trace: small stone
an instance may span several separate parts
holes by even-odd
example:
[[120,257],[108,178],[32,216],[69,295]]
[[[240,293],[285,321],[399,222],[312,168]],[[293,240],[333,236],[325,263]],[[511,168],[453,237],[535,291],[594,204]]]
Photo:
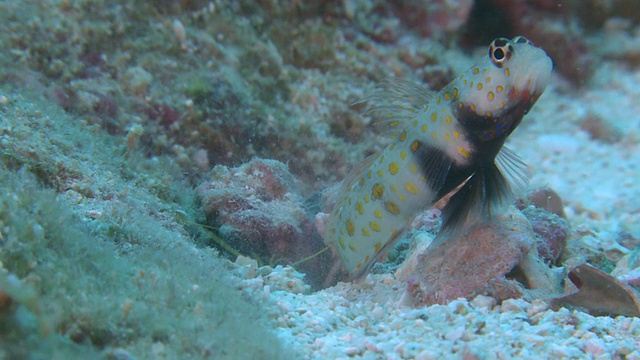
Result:
[[436,353],[432,351],[428,350],[423,350],[416,356],[416,360],[434,360],[442,358]]
[[381,319],[384,317],[385,313],[385,311],[380,306],[376,306],[373,310],[372,313],[376,318]]
[[628,354],[625,358],[627,360],[640,360],[640,351],[638,350],[636,350]]
[[394,348],[394,352],[403,357],[406,351],[406,344],[404,341],[400,341]]
[[527,311],[527,316],[531,317],[541,312],[546,311],[549,307],[549,305],[545,302],[541,300],[537,299],[536,299],[532,301],[531,305]]
[[[124,349],[120,348],[114,348],[108,350],[103,354],[102,359],[109,360],[134,360],[137,358]],[[155,348],[155,343],[154,346]]]
[[254,259],[245,256],[239,255],[236,259],[235,263],[240,266],[248,266],[257,268],[258,266],[258,262]]
[[359,327],[366,327],[368,324],[368,318],[364,316],[360,315],[354,319],[354,323]]
[[594,356],[598,356],[603,354],[606,353],[606,350],[604,342],[602,339],[595,338],[584,341],[583,344],[584,348],[583,348],[586,353],[591,355]]
[[446,340],[455,341],[461,339],[465,332],[465,328],[463,327],[457,327],[445,334],[445,338]]
[[550,344],[549,354],[553,354],[555,358],[561,359],[570,358],[572,357],[572,351],[567,346],[555,344]]
[[520,301],[515,299],[507,299],[502,302],[500,309],[502,313],[509,312],[522,312],[523,308]]
[[452,313],[460,315],[465,315],[469,312],[468,311],[467,301],[455,300],[446,305],[451,311]]
[[[491,297],[482,295],[478,295],[471,301],[471,305],[472,305],[476,308],[485,308],[490,309],[494,307],[496,303],[495,299]],[[504,300],[507,301],[509,300]]]
[[[272,267],[268,266],[264,266],[259,268],[259,274],[264,277],[270,275],[274,270]],[[236,262],[237,263],[238,263],[237,259]],[[257,265],[257,262],[256,263]]]
[[288,313],[294,310],[291,304],[287,302],[283,301],[278,301],[277,304],[283,313]]
[[355,356],[360,354],[360,349],[359,349],[356,347],[349,347],[345,349],[345,354],[348,356]]
[[403,328],[404,326],[403,321],[400,319],[394,319],[390,325],[390,327],[394,330],[399,330]]
[[563,218],[566,218],[562,201],[560,197],[556,192],[549,188],[543,187],[529,192],[526,196],[527,200],[533,205],[538,208],[541,208],[549,212],[557,215]]
[[365,339],[364,342],[365,348],[368,352],[369,351],[377,353],[381,352],[381,350],[378,346],[377,344]]

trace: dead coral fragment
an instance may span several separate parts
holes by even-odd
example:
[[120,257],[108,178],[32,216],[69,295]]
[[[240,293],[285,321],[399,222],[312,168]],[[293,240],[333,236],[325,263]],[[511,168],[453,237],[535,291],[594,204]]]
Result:
[[534,245],[535,237],[527,220],[516,210],[512,208],[510,212],[495,222],[477,225],[471,228],[468,234],[449,239],[434,249],[429,249],[426,254],[419,254],[417,265],[408,280],[408,292],[416,306],[446,303],[460,297],[472,298],[478,295],[490,295],[499,299],[522,296],[521,287],[514,281],[507,280],[504,276],[521,261]]
[[582,264],[572,270],[568,276],[571,281],[579,290],[572,294],[557,298],[552,300],[552,305],[556,310],[562,306],[583,308],[593,316],[601,316],[606,315],[615,316],[620,315],[627,316],[640,317],[640,303],[638,294],[629,287],[623,284],[611,276],[587,264]]
[[554,263],[558,260],[564,249],[571,230],[563,210],[562,202],[558,194],[548,188],[540,188],[528,193],[525,199],[518,200],[516,205],[528,219],[534,231],[538,236],[537,246],[538,254],[545,262]]
[[[289,173],[285,164],[274,160],[255,159],[236,168],[217,165],[210,174],[210,179],[199,186],[198,193],[202,201],[208,225],[216,229],[218,234],[224,242],[241,254],[254,258],[264,264],[293,264],[320,251],[324,245],[304,207],[304,202],[298,191],[294,177]],[[299,269],[306,272],[311,283],[322,278],[323,265],[327,263],[327,254],[300,264]]]

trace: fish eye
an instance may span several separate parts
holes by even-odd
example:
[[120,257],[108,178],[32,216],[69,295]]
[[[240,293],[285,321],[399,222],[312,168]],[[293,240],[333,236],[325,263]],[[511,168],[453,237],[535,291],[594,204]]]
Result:
[[508,39],[504,38],[496,38],[498,39],[494,39],[492,43],[494,45],[497,47],[502,47],[506,45],[509,41]]
[[512,39],[513,44],[514,43],[521,44],[526,44],[533,45],[531,41],[525,37],[523,36],[517,36]]
[[502,68],[506,62],[510,59],[514,51],[513,46],[509,44],[509,40],[505,38],[498,38],[493,41],[489,47],[489,56],[493,64],[497,67]]

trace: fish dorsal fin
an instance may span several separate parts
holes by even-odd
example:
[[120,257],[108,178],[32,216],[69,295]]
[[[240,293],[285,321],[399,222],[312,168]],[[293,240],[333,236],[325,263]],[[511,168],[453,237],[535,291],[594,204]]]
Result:
[[393,138],[399,134],[416,116],[418,112],[426,107],[435,95],[435,92],[431,91],[424,87],[407,80],[394,77],[389,77],[384,79],[374,88],[372,92],[362,99],[353,103],[352,106],[361,105],[366,105],[365,115],[372,118],[374,128],[382,134]]
[[[369,156],[363,161],[356,164],[347,175],[340,184],[337,194],[343,194],[347,193],[351,191],[351,187],[355,184],[361,179],[365,172],[375,160],[379,158],[380,154],[376,153]],[[334,217],[330,217],[326,225],[324,225],[328,228],[333,226],[332,222],[336,220]]]
[[500,209],[510,205],[516,195],[527,186],[529,173],[527,165],[513,152],[504,146],[493,163],[473,173],[450,199],[442,211],[443,221],[443,226],[434,243],[435,247],[447,238],[458,235],[467,230],[469,226],[487,220],[500,213]]
[[[352,186],[357,183],[361,179],[365,172],[375,160],[379,158],[379,152],[369,156],[363,161],[356,164],[342,181],[336,194],[345,194],[351,191]],[[330,217],[327,221],[326,228],[334,227],[333,223],[336,219],[335,217]]]
[[365,172],[370,166],[374,161],[380,157],[380,151],[369,156],[362,161],[356,164],[347,175],[341,184],[339,194],[343,194],[345,191],[349,191],[353,184],[360,180]]

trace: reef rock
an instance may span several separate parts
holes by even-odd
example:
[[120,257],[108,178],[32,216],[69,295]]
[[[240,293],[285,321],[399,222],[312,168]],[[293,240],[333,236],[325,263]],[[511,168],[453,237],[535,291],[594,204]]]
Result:
[[521,199],[516,202],[516,207],[528,218],[533,230],[538,236],[536,245],[539,257],[547,263],[553,263],[557,262],[565,248],[571,230],[563,210],[562,202],[558,194],[548,188],[540,188],[529,192],[524,199]]
[[[233,248],[237,253],[255,258],[265,263],[292,264],[318,252],[324,247],[322,239],[315,229],[314,224],[304,207],[304,202],[298,190],[295,179],[289,172],[285,164],[274,160],[255,159],[234,169],[217,164],[210,173],[210,178],[198,187],[198,194],[203,204],[207,224],[215,228],[217,234],[227,246]],[[329,261],[325,259],[329,252],[300,263],[298,268],[307,274],[307,281],[312,284],[318,284],[323,277],[323,270]]]
[[407,292],[415,306],[442,304],[461,297],[470,298],[480,295],[489,295],[499,300],[522,296],[523,288],[515,281],[506,279],[505,275],[517,266],[535,245],[536,237],[528,220],[515,208],[511,208],[505,215],[491,222],[473,226],[466,234],[448,239],[438,246],[412,255],[418,257],[417,261],[408,261],[415,266],[406,280],[408,284]]

